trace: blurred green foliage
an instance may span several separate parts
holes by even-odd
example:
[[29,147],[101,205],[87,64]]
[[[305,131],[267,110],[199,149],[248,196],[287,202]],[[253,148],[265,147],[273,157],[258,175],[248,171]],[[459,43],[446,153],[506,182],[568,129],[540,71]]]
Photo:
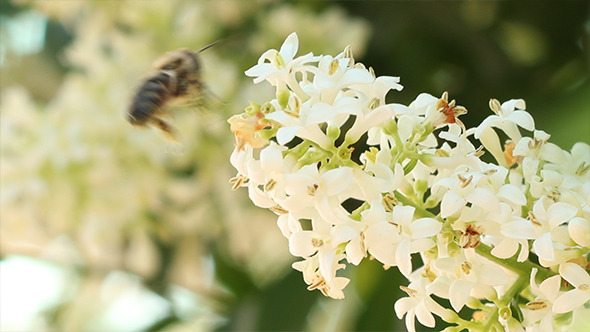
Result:
[[590,142],[590,83],[588,79],[590,67],[590,40],[589,3],[585,1],[499,1],[405,2],[343,2],[350,12],[370,20],[373,32],[365,57],[361,60],[374,67],[376,73],[401,76],[404,89],[396,99],[408,104],[419,92],[428,92],[436,96],[447,90],[450,96],[470,111],[463,118],[467,127],[475,126],[489,114],[488,99],[504,100],[522,98],[527,102],[527,109],[537,121],[537,128],[550,133],[554,142],[567,150],[577,141]]

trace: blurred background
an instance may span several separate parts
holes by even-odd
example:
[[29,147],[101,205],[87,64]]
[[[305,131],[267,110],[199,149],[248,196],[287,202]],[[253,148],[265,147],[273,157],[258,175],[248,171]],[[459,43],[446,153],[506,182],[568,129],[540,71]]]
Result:
[[[409,103],[422,91],[438,96],[446,91],[470,112],[461,118],[470,128],[490,114],[488,99],[524,98],[538,128],[552,134],[552,141],[568,151],[576,141],[590,142],[590,8],[587,1],[544,2],[474,1],[441,2],[231,1],[1,1],[0,6],[0,331],[355,331],[406,330],[393,311],[393,304],[402,293],[397,286],[406,283],[394,269],[385,270],[373,260],[345,270],[353,282],[345,289],[346,299],[338,301],[307,290],[300,273],[290,267],[294,261],[270,211],[259,209],[248,202],[246,190],[231,191],[228,180],[236,174],[228,162],[234,142],[225,119],[246,107],[249,100],[262,102],[272,95],[267,87],[255,85],[242,74],[269,48],[279,48],[285,37],[295,30],[300,38],[300,53],[337,54],[350,44],[357,60],[373,67],[377,75],[400,76],[405,90],[388,95],[390,102]],[[161,53],[183,47],[196,50],[221,38],[223,42],[201,54],[204,80],[208,87],[203,105],[182,107],[172,113],[183,146],[180,152],[154,130],[133,128],[124,119],[132,97],[153,62]]]

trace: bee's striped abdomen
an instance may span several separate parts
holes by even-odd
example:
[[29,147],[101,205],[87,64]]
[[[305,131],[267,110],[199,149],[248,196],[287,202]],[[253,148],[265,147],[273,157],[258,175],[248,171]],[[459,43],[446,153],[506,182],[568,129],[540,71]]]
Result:
[[167,72],[160,72],[145,81],[136,94],[133,100],[128,116],[129,122],[134,125],[146,125],[160,109],[170,97],[173,92],[173,84],[172,78]]

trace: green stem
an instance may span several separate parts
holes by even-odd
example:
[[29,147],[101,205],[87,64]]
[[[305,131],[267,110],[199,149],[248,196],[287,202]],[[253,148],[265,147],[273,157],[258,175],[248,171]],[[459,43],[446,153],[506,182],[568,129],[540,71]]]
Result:
[[483,331],[491,331],[491,327],[498,324],[498,318],[500,311],[505,308],[509,308],[509,304],[511,299],[518,295],[523,289],[527,287],[528,283],[529,276],[525,274],[520,274],[518,278],[514,283],[502,297],[498,302],[496,307],[488,318],[486,323],[484,326]]
[[395,191],[394,194],[397,200],[400,202],[404,205],[406,205],[414,207],[416,212],[418,216],[425,217],[436,218],[436,215],[420,206],[419,206],[412,201],[412,200],[408,198],[398,191]]
[[554,272],[530,261],[518,262],[516,256],[511,257],[506,259],[502,259],[495,256],[491,254],[492,248],[484,244],[480,243],[475,249],[477,254],[484,257],[493,262],[516,273],[520,275],[526,275],[530,276],[532,269],[535,268],[538,270],[537,275],[538,280],[544,280],[548,278],[557,274]]

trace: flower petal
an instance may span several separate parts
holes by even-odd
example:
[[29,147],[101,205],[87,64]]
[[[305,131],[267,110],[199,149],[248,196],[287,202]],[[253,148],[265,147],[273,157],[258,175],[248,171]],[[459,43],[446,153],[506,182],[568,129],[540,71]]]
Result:
[[308,257],[316,253],[318,249],[312,245],[312,241],[314,237],[314,232],[310,231],[300,231],[292,234],[289,238],[289,249],[290,253],[294,256],[303,257]]
[[573,289],[561,295],[554,301],[552,309],[553,312],[558,314],[572,311],[584,305],[588,300],[588,292],[585,292],[578,289]]
[[547,232],[533,242],[533,247],[537,255],[542,259],[548,261],[552,261],[555,259],[555,255],[553,243],[551,237],[551,233]]
[[428,310],[424,302],[424,300],[417,305],[415,313],[418,320],[422,325],[429,327],[434,327],[435,325],[435,319],[431,312]]
[[559,294],[559,291],[561,283],[561,278],[558,274],[554,276],[549,278],[543,281],[539,286],[539,287],[545,298],[551,301],[555,301]]
[[515,123],[521,127],[529,131],[533,131],[535,128],[534,120],[533,118],[528,112],[519,110],[515,111],[509,115],[506,119],[511,121]]
[[412,221],[413,216],[415,209],[415,208],[411,206],[398,205],[394,207],[392,214],[393,214],[394,222],[403,225],[409,225]]
[[338,245],[342,243],[347,242],[356,237],[359,236],[359,232],[351,226],[343,225],[336,225],[330,230],[330,234],[332,241],[333,245]]
[[448,191],[443,197],[441,204],[441,217],[446,218],[452,215],[464,206],[466,202],[464,198],[452,191]]
[[297,34],[294,32],[287,37],[281,47],[279,52],[285,63],[288,63],[292,61],[294,57],[298,50],[298,43],[299,43]]
[[412,271],[412,267],[410,251],[410,240],[402,240],[398,245],[395,252],[395,257],[397,264],[398,268],[403,275],[408,279]]
[[282,150],[280,146],[272,142],[270,145],[263,149],[260,153],[260,158],[261,168],[268,172],[269,171],[281,171],[283,166],[283,161]]
[[547,211],[549,219],[549,224],[551,229],[555,228],[565,222],[568,221],[575,216],[578,212],[578,208],[575,207],[567,203],[562,202],[558,202],[553,204],[549,207]]
[[501,234],[514,239],[532,239],[536,237],[535,227],[532,223],[525,219],[520,218],[518,219],[507,223],[502,226]]
[[504,184],[497,193],[497,197],[504,199],[505,202],[522,206],[526,204],[526,198],[524,193],[516,186],[512,184]]
[[590,223],[586,219],[579,217],[571,219],[568,225],[569,236],[578,244],[585,247],[590,247]]
[[460,311],[470,297],[471,289],[473,287],[473,283],[465,280],[457,279],[451,283],[449,290],[450,301],[453,308],[456,312]]
[[432,218],[421,218],[412,222],[411,226],[410,224],[412,234],[412,238],[416,239],[419,238],[431,237],[439,233],[442,228],[442,224],[436,220]]
[[415,304],[415,301],[411,298],[407,297],[404,297],[397,300],[394,305],[394,309],[398,318],[402,319],[405,314],[409,311],[414,308]]
[[579,287],[581,285],[586,285],[590,286],[590,275],[580,266],[574,263],[565,262],[561,264],[559,268],[559,272],[562,277],[575,287]]
[[486,211],[491,211],[495,212],[500,211],[499,201],[496,195],[490,190],[486,188],[476,188],[471,194],[466,197],[466,200],[472,204],[480,207]]

